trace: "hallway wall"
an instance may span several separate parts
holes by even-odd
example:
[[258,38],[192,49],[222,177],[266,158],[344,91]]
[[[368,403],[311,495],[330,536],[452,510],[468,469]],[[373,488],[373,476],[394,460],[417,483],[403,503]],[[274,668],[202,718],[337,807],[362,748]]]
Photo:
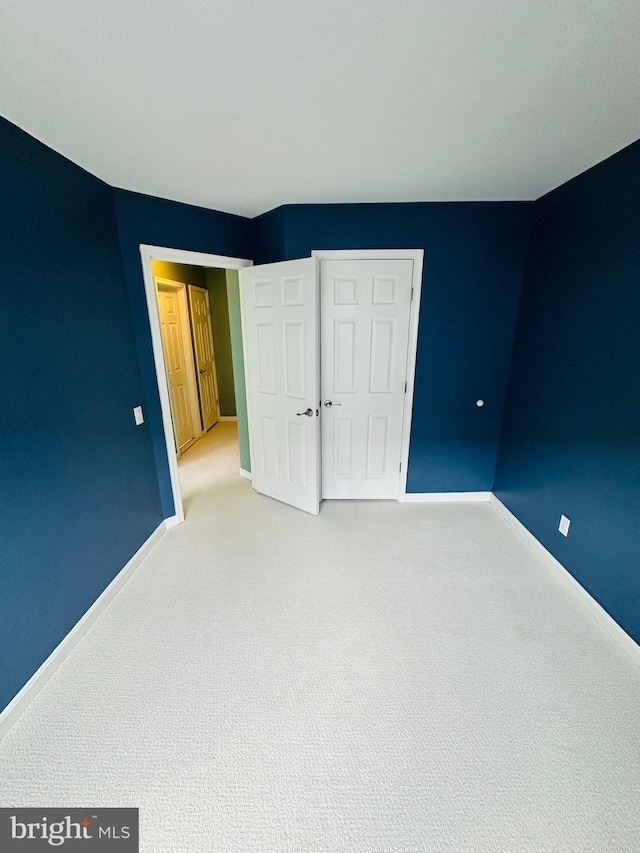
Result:
[[155,276],[168,279],[182,283],[186,285],[192,285],[197,287],[206,288],[206,277],[204,268],[192,265],[155,260],[152,263],[152,269]]
[[251,472],[245,374],[242,334],[239,281],[238,270],[225,270],[229,316],[230,335],[234,378],[234,388],[236,404],[238,437],[241,468],[245,471]]
[[209,294],[218,386],[220,413],[222,417],[236,417],[236,404],[234,382],[234,368],[232,359],[228,302],[225,269],[210,268],[205,270],[205,285]]

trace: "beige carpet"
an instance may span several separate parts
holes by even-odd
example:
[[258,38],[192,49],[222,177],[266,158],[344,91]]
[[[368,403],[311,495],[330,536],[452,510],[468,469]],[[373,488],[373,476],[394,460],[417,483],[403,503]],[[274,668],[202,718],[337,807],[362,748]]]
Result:
[[0,745],[0,804],[18,806],[139,806],[141,811],[141,850],[150,853],[193,851],[395,851],[635,853],[640,849],[640,673],[546,565],[487,504],[399,504],[388,502],[325,502],[317,519],[255,494],[240,476],[233,424],[223,422],[187,453],[181,463],[187,523],[169,531]]

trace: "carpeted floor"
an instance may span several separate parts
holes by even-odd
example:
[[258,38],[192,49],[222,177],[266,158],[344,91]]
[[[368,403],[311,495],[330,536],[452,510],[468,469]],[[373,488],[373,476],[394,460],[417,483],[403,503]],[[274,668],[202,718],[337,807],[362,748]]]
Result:
[[640,843],[640,673],[553,572],[487,504],[399,504],[391,502],[325,502],[317,519],[257,495],[240,475],[233,423],[220,423],[180,461],[188,521],[168,532],[0,745],[0,804],[15,806],[139,806],[141,817],[141,850],[150,853],[193,851],[318,851],[385,851],[638,853]]

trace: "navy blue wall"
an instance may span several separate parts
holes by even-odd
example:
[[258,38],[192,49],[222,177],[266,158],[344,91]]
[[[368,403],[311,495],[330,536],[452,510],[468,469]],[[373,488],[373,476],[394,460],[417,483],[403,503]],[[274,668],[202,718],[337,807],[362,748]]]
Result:
[[142,402],[142,390],[110,188],[9,123],[0,118],[0,262],[2,271],[0,356],[2,367],[2,405],[0,409],[0,461],[2,505],[0,520],[0,709],[13,697],[162,520],[149,427],[135,427],[131,409]]
[[269,263],[292,258],[285,253],[285,212],[288,207],[280,207],[263,214],[251,220],[253,260],[257,263]]
[[147,421],[151,431],[164,517],[174,515],[174,509],[152,348],[139,245],[146,244],[246,258],[252,258],[252,222],[245,218],[132,192],[116,189],[113,192],[123,262],[128,288],[145,395]]
[[[290,205],[254,220],[257,263],[308,256],[312,249],[387,248],[425,248],[425,256],[416,373],[416,384],[408,475],[409,492],[483,491],[492,489],[507,380],[528,239],[531,203],[510,202],[502,203],[427,203],[399,204]],[[478,398],[486,400],[483,409],[475,406]]]
[[[640,143],[636,143],[535,202],[530,250],[514,351],[495,488],[500,499],[629,633],[640,642],[640,527],[638,506],[640,479]],[[556,529],[562,512],[572,520],[569,536],[565,539]]]

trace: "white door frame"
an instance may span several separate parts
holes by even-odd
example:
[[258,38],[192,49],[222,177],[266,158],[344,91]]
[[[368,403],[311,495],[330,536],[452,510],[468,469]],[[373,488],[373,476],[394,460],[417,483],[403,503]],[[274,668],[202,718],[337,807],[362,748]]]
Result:
[[[401,460],[398,485],[398,501],[406,501],[407,473],[412,420],[418,329],[420,310],[424,249],[379,249],[375,250],[313,250],[311,254],[320,260],[413,260],[412,295],[410,310],[406,372],[407,389],[404,399],[401,453]],[[320,269],[320,287],[322,287],[322,275]]]
[[195,363],[193,352],[190,312],[186,287],[184,283],[161,277],[155,277],[157,288],[163,287],[175,291],[179,300],[181,341],[183,350],[183,355],[187,370],[187,382],[189,393],[189,405],[193,422],[194,436],[189,448],[196,441],[204,435],[200,410]]
[[156,260],[214,268],[239,269],[253,266],[253,261],[245,259],[144,244],[140,244],[140,249],[146,300],[161,409],[163,426],[174,506],[175,515],[170,519],[170,525],[182,523],[184,519],[184,512],[179,477],[177,456],[175,452],[173,425],[167,376],[165,367],[155,283],[151,261]]

